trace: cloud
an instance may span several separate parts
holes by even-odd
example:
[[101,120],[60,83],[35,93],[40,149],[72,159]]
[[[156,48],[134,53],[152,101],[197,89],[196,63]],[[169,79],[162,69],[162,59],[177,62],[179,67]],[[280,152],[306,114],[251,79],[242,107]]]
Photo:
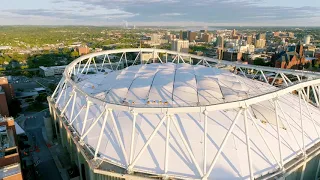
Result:
[[160,16],[182,16],[186,14],[183,13],[162,13],[164,14],[160,14]]
[[54,17],[62,19],[86,20],[95,19],[115,19],[132,17],[136,15],[138,14],[135,14],[118,9],[110,9],[107,11],[100,12],[99,10],[92,12],[85,9],[79,9],[76,11],[64,9],[65,10],[57,9],[25,9],[23,10],[8,10],[4,11],[7,12],[18,15],[29,16],[31,16]]
[[[4,9],[0,7],[0,16],[20,18],[36,17],[45,21],[45,19],[51,20],[55,19],[54,23],[58,20],[75,24],[80,22],[85,25],[95,23],[98,25],[107,25],[110,23],[117,23],[120,25],[124,20],[130,23],[144,24],[146,25],[153,24],[164,25],[177,23],[178,24],[194,25],[198,24],[217,25],[223,24],[242,25],[246,24],[263,25],[293,25],[300,24],[305,26],[310,25],[314,25],[315,22],[319,24],[320,10],[320,3],[314,2],[314,0],[295,1],[289,0],[281,0],[281,2],[276,0],[203,0],[199,1],[191,0],[52,0],[49,6],[41,8],[34,4],[32,9],[21,8],[13,9]],[[39,22],[41,25],[43,22]]]
[[[58,6],[54,6],[51,8],[26,9],[7,9],[2,11],[2,13],[7,13],[7,16],[11,14],[14,17],[18,17],[22,16],[27,17],[42,17],[43,19],[48,18],[54,18],[62,20],[78,20],[87,23],[91,21],[98,21],[109,20],[113,21],[120,20],[133,17],[139,15],[136,13],[131,13],[119,8],[109,8],[87,4],[81,3],[74,4],[74,3],[65,4],[66,2],[62,3],[64,4]],[[57,0],[51,2],[55,4],[59,4],[63,1]]]

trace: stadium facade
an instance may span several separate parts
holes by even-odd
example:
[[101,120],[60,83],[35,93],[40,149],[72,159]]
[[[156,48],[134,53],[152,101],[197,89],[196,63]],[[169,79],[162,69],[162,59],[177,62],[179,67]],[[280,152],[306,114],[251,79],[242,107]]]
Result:
[[320,114],[319,104],[320,96],[320,73],[280,69],[248,65],[189,54],[157,49],[120,49],[100,52],[86,55],[79,58],[66,67],[61,80],[56,89],[48,100],[53,121],[53,126],[63,145],[68,149],[71,159],[78,167],[82,179],[255,179],[318,179],[320,164],[319,148]]

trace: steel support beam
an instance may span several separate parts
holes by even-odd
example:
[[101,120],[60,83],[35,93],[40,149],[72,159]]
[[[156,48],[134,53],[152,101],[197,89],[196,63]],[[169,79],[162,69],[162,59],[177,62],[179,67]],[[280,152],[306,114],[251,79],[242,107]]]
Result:
[[204,150],[203,167],[203,173],[206,174],[207,170],[207,145],[208,125],[207,126],[208,122],[207,123],[208,119],[208,112],[206,111],[203,112],[204,116],[204,148],[203,152]]
[[[284,118],[284,119],[288,125],[289,129],[293,136],[297,145],[299,148],[301,152],[302,154],[303,152],[303,150],[299,143],[295,134],[293,131],[292,124],[291,126],[290,120],[289,122],[279,102],[278,101],[276,102]],[[298,155],[297,153],[296,155]]]
[[276,73],[276,75],[273,80],[271,84],[273,86],[276,80],[279,75],[279,73]]
[[81,132],[81,136],[83,136],[87,121],[89,111],[91,103],[88,99],[87,102],[86,111],[83,123],[82,131]]
[[118,70],[119,66],[122,61],[122,60],[124,53],[122,53],[122,55],[117,65],[116,70]]
[[301,90],[299,90],[299,98],[300,114],[300,120],[301,124],[300,124],[302,132],[301,134],[302,138],[302,145],[303,153],[304,157],[306,157],[306,153],[305,142],[305,137],[304,132],[303,119],[302,104],[301,102],[302,96]]
[[312,89],[315,100],[317,106],[319,107],[320,106],[318,96],[316,91],[314,85],[312,85]]
[[71,92],[73,93],[70,95],[70,97],[64,107],[60,113],[61,118],[63,115],[70,103],[73,98],[75,92]]
[[198,162],[196,160],[194,155],[185,138],[181,131],[180,127],[177,123],[173,115],[170,115],[170,117],[174,125],[177,130],[179,135],[183,142],[183,143],[187,150],[193,162],[196,167],[196,169],[197,169],[200,176],[202,177],[203,175],[203,173],[199,166]]
[[167,174],[168,170],[169,153],[169,147],[170,141],[169,143],[170,137],[170,130],[171,118],[167,115],[166,133],[166,138],[165,153],[165,160],[164,173]]
[[221,154],[224,147],[227,142],[227,141],[229,138],[229,137],[233,130],[238,120],[240,115],[243,111],[243,109],[240,109],[237,114],[230,127],[220,147],[218,150],[218,151],[215,156],[207,172],[202,178],[202,180],[207,180],[207,179],[212,171],[218,159]]
[[263,140],[269,151],[279,167],[281,169],[283,168],[280,163],[279,161],[274,154],[269,145],[265,139],[263,134],[262,134],[261,130],[252,115],[250,111],[248,109],[247,112],[249,115],[252,121],[258,132],[260,136]]
[[277,133],[278,144],[279,152],[279,156],[281,167],[284,167],[284,165],[282,153],[282,141],[280,132],[279,115],[277,105],[277,99],[275,99],[274,102],[275,111],[276,115],[276,119]]
[[260,71],[266,83],[269,84],[269,83],[265,75],[261,69]]
[[117,138],[119,142],[119,144],[121,148],[123,155],[125,159],[126,165],[129,166],[129,163],[126,151],[124,145],[124,144],[121,137],[118,126],[114,117],[112,109],[108,109],[109,113],[115,129]]
[[158,124],[155,129],[152,133],[147,141],[142,148],[138,154],[132,162],[128,167],[128,170],[131,171],[132,171],[132,170],[136,163],[140,158],[141,156],[149,145],[152,140],[154,137],[158,132],[160,128],[163,124],[167,117],[166,115],[165,115]]
[[251,149],[250,134],[248,125],[247,110],[246,108],[244,111],[244,122],[245,126],[246,142],[247,147],[248,161],[249,167],[250,179],[253,180],[254,180],[253,172],[252,163]]
[[134,146],[135,135],[136,123],[136,119],[138,114],[134,112],[132,113],[133,115],[133,122],[132,127],[131,140],[130,151],[130,155],[129,164],[132,164],[133,159],[134,149],[133,150]]
[[98,159],[97,158],[97,157],[99,150],[100,146],[103,133],[105,129],[106,123],[108,119],[109,110],[108,112],[106,109],[105,114],[105,116],[103,122],[103,124],[102,124],[99,136],[97,145],[95,151],[94,156],[94,160]]
[[100,114],[90,126],[88,129],[80,138],[81,142],[88,134],[97,123],[103,115],[104,114],[106,110],[104,110],[104,111],[100,113]]

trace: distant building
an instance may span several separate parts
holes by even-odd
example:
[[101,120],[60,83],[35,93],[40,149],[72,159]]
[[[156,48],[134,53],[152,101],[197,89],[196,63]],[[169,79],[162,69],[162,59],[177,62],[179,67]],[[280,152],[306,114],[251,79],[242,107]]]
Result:
[[188,34],[189,42],[192,42],[196,40],[197,33],[195,32],[193,32],[189,31],[189,36]]
[[66,66],[57,66],[47,67],[41,66],[39,67],[40,69],[40,74],[45,77],[48,77],[56,75],[61,75],[64,71]]
[[316,47],[317,46],[308,45],[303,47],[304,51],[304,56],[307,57],[315,57]]
[[6,98],[6,95],[2,87],[0,85],[0,115],[1,115],[5,117],[9,116],[9,112],[8,105]]
[[260,39],[266,40],[266,33],[261,33],[257,34],[256,39],[258,40],[262,40]]
[[258,39],[257,41],[256,39],[255,46],[257,48],[265,48],[266,44],[266,40],[264,39]]
[[159,43],[160,43],[160,38],[159,34],[152,34],[151,37],[151,42],[156,44]]
[[174,51],[188,53],[189,49],[189,41],[187,40],[176,40],[178,39],[172,41],[172,50]]
[[278,31],[279,32],[274,32],[273,35],[275,37],[279,37],[280,36],[280,32]]
[[188,37],[189,31],[180,31],[180,39],[183,40],[188,40]]
[[221,60],[232,61],[237,61],[242,59],[242,53],[240,52],[232,52],[222,51],[221,53],[223,54],[220,56]]
[[204,35],[203,33],[202,40],[203,42],[207,42],[207,43],[212,41],[211,35],[207,33],[205,33]]
[[0,86],[2,87],[4,94],[5,92],[6,99],[8,104],[10,104],[12,100],[13,99],[15,98],[15,94],[13,86],[9,83],[7,78],[5,77],[0,77]]
[[177,35],[172,34],[169,32],[167,32],[165,36],[165,39],[169,41],[169,42],[177,37],[175,36]]
[[311,42],[311,37],[312,36],[308,35],[304,37],[304,44],[309,45]]
[[253,39],[252,35],[248,35],[250,36],[247,36],[246,41],[247,39],[247,44],[249,45],[253,44]]
[[[296,46],[292,46],[288,47],[288,50],[275,55],[276,62],[275,63],[275,67],[279,68],[288,69],[302,69],[303,65],[305,65],[305,63],[307,63],[306,59],[303,54],[303,47],[302,45],[298,45]],[[293,48],[294,47],[296,48]]]
[[288,36],[291,38],[292,38],[296,37],[294,36],[295,34],[291,32],[288,32]]
[[207,30],[200,30],[200,33],[207,33]]
[[249,54],[254,53],[255,49],[255,47],[256,46],[252,45],[247,44],[246,46],[240,46],[239,48],[239,52],[244,53],[248,53]]
[[80,46],[76,48],[78,53],[79,53],[79,56],[87,54],[91,51],[90,50],[88,46]]
[[232,37],[237,36],[236,30],[234,28],[232,31]]
[[0,179],[7,180],[21,180],[23,179],[21,170],[20,159],[18,148],[17,135],[24,132],[19,125],[15,123],[13,118],[5,117],[0,116],[0,132],[1,130],[0,137],[1,142],[0,149],[1,147],[0,160]]
[[224,47],[224,37],[222,36],[218,36],[217,39],[217,45],[218,47],[223,49]]

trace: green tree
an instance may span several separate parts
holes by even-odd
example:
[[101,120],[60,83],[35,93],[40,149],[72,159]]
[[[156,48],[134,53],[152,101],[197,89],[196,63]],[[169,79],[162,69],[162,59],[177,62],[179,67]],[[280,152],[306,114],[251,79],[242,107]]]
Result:
[[79,55],[80,54],[76,51],[72,51],[74,52],[71,52],[70,56],[74,58],[78,57]]
[[254,65],[262,66],[266,66],[265,60],[262,58],[255,58],[253,62]]
[[63,48],[62,50],[62,54],[69,55],[71,52],[69,48]]

